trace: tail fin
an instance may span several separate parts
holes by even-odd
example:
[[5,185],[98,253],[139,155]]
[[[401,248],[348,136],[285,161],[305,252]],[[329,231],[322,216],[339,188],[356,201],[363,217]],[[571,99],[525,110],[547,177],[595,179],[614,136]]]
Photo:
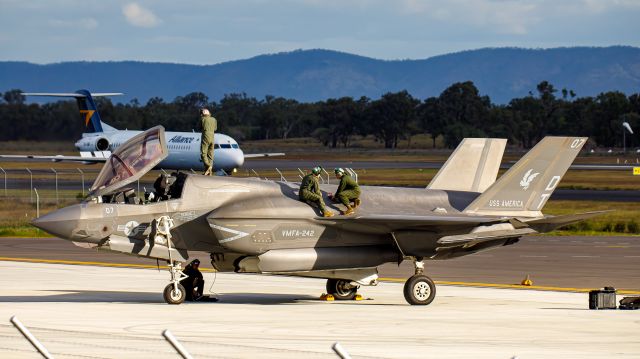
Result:
[[533,148],[481,195],[472,202],[463,212],[467,213],[523,217],[538,217],[542,215],[541,210],[588,138],[576,137],[546,137]]
[[483,192],[495,182],[497,176],[507,140],[503,139],[471,138],[465,138],[459,145],[429,184],[426,189],[452,190],[478,192]]
[[[96,93],[92,94],[87,90],[82,89],[72,93],[24,93],[21,95],[58,97],[72,97],[76,99],[80,112],[81,117],[86,127],[86,132],[90,133],[97,132],[104,132],[103,124],[96,106],[93,97],[100,97],[122,95],[122,93]],[[112,127],[104,125],[109,129],[112,129]]]

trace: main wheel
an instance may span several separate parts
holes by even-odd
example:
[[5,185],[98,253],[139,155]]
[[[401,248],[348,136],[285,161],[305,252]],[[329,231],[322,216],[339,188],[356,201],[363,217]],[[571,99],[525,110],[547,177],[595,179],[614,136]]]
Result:
[[404,296],[407,302],[412,305],[428,305],[434,300],[436,292],[436,287],[433,281],[429,277],[422,275],[414,275],[407,280],[404,286]]
[[177,291],[172,283],[166,286],[163,292],[164,300],[169,304],[180,304],[184,302],[186,297],[186,290],[182,285],[178,283],[177,286]]
[[352,286],[348,280],[336,279],[328,279],[326,286],[327,293],[333,295],[335,299],[340,300],[352,300],[356,296],[358,287]]

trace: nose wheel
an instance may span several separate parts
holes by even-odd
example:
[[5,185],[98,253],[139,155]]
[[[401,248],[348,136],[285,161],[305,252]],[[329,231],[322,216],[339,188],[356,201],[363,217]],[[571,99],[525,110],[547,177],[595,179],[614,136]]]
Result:
[[169,262],[169,270],[171,275],[171,279],[169,284],[164,288],[163,295],[165,302],[169,304],[180,304],[184,302],[186,298],[186,290],[182,284],[180,284],[180,281],[188,277],[188,276],[183,273],[181,269],[181,263],[173,261]]
[[165,288],[163,292],[163,296],[166,303],[171,304],[180,304],[184,302],[186,297],[186,290],[179,282],[174,284],[168,284]]
[[414,259],[415,274],[406,281],[403,290],[405,300],[412,305],[428,305],[434,300],[436,293],[436,286],[432,279],[423,274],[424,268],[424,263],[420,257]]

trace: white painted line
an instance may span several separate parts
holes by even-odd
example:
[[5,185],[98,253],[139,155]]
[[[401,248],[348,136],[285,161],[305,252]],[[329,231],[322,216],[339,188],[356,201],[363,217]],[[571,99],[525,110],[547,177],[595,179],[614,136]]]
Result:
[[570,257],[577,258],[598,258],[601,256],[592,256],[586,255],[584,256],[572,256]]
[[546,258],[549,256],[541,255],[520,255],[520,257],[525,258]]
[[640,258],[640,256],[624,256],[624,258]]

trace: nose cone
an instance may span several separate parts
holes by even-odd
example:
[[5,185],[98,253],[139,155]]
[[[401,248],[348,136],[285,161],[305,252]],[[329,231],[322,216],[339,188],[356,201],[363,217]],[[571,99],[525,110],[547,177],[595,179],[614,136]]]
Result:
[[33,225],[55,236],[66,239],[71,239],[73,235],[74,231],[77,227],[81,216],[81,205],[77,204],[57,210],[35,219],[30,223]]
[[236,150],[238,151],[234,151],[234,160],[235,164],[234,168],[238,168],[242,166],[244,163],[244,154],[242,150],[240,149]]

